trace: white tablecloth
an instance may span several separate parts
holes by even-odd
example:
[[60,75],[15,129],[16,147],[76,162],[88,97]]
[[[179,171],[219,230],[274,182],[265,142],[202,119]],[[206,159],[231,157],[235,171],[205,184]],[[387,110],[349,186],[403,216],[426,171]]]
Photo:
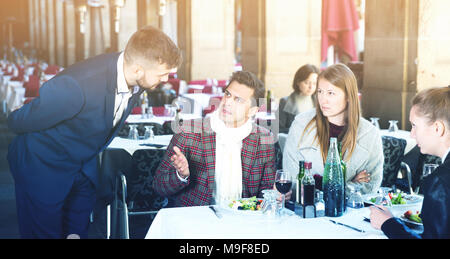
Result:
[[[175,117],[163,116],[154,116],[150,118],[149,118],[144,117],[143,119],[141,114],[132,114],[127,117],[126,122],[126,123],[130,124],[149,123],[157,123],[161,125],[162,125],[167,121],[172,121],[176,118]],[[186,114],[180,113],[180,118],[184,120],[200,119],[202,117],[196,114]]]
[[[286,217],[280,220],[271,219],[267,217],[259,212],[236,212],[226,209],[221,209],[223,216],[220,220],[206,205],[199,207],[190,207],[163,209],[160,210],[153,221],[146,236],[147,239],[258,239],[276,239],[301,238],[387,238],[381,231],[373,229],[371,225],[363,220],[364,217],[368,217],[370,213],[368,208],[363,208],[358,210],[350,209],[342,217],[332,218],[325,217],[304,219],[296,215]],[[349,228],[331,223],[329,219],[356,227],[367,232],[364,233],[358,232]]]
[[190,93],[186,94],[182,94],[183,97],[193,100],[194,104],[193,110],[192,113],[202,116],[203,109],[207,108],[209,105],[210,99],[214,97],[219,97],[224,95],[222,94],[214,94],[196,93]]
[[390,132],[387,130],[380,130],[381,134],[381,135],[390,136],[406,140],[407,144],[405,150],[405,154],[409,152],[410,150],[414,148],[414,147],[417,143],[415,139],[411,138],[410,133],[411,135],[410,131],[399,130],[395,132]]
[[126,150],[131,156],[136,150],[147,149],[157,149],[154,147],[142,145],[144,146],[139,145],[142,144],[157,144],[164,145],[166,146],[161,148],[165,148],[168,146],[173,135],[158,135],[152,140],[147,139],[145,140],[133,140],[125,138],[119,137],[115,137],[112,141],[108,147],[109,148],[123,149]]

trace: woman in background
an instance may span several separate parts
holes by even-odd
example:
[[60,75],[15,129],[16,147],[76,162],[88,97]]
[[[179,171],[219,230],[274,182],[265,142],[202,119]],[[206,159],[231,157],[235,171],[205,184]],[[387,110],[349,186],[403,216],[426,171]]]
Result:
[[284,97],[280,100],[279,109],[279,133],[288,133],[289,129],[297,114],[311,109],[315,107],[314,101],[312,96],[316,89],[317,78],[319,71],[319,69],[313,65],[308,64],[299,68],[295,74],[292,87],[294,91],[288,96]]

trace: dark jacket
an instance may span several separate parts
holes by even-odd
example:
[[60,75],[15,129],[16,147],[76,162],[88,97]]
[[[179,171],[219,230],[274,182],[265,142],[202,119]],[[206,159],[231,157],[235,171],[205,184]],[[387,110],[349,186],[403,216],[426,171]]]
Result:
[[390,238],[427,238],[432,239],[443,238],[450,239],[450,158],[450,154],[448,154],[443,164],[438,167],[433,173],[424,179],[421,187],[424,191],[424,198],[421,213],[422,223],[423,221],[424,232],[420,235],[413,232],[398,218],[392,218],[383,223],[381,230]]
[[14,133],[18,134],[9,146],[8,159],[11,171],[16,183],[26,189],[28,195],[48,204],[55,204],[65,199],[77,174],[84,173],[96,186],[98,177],[97,158],[98,154],[107,147],[139,98],[140,91],[132,96],[129,101],[128,106],[117,126],[113,129],[113,119],[114,105],[117,88],[117,64],[119,53],[101,55],[81,62],[69,67],[47,82],[39,89],[40,96],[9,115],[8,120],[8,126]]
[[303,111],[298,111],[298,110],[295,99],[297,94],[293,92],[288,96],[284,97],[280,99],[279,107],[278,111],[279,133],[285,133],[287,134],[292,123],[295,119],[296,115],[297,115],[301,112],[305,112]]

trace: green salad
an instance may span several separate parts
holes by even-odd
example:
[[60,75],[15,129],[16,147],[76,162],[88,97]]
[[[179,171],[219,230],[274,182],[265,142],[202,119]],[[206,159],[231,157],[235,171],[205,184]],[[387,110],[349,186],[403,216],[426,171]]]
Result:
[[253,197],[247,199],[243,199],[233,200],[229,205],[230,208],[240,210],[249,210],[254,211],[261,210],[261,204],[263,200],[260,200],[255,197],[257,196],[253,196]]

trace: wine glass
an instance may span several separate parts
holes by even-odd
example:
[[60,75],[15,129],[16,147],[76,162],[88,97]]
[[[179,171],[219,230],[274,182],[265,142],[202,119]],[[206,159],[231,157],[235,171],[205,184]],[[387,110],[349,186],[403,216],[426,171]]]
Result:
[[282,214],[285,208],[285,194],[289,192],[291,190],[292,184],[292,180],[290,175],[288,172],[281,170],[277,170],[276,173],[275,182],[275,186],[278,191],[282,194],[282,199],[280,213]]
[[351,191],[347,204],[348,207],[357,209],[362,208],[364,207],[364,203],[360,190],[363,187],[359,184],[354,184],[356,185],[348,185],[348,187]]
[[370,119],[372,124],[379,129],[380,129],[380,126],[378,120],[379,122],[379,118],[375,117],[371,117]]
[[396,120],[389,120],[390,126],[389,124],[388,132],[396,132],[398,131],[398,127],[397,125],[398,121]]
[[[423,167],[422,176],[420,177],[420,181],[421,181],[426,177],[432,173],[439,165],[437,164],[424,164]],[[415,193],[419,193],[420,189],[420,184],[416,189]]]
[[153,140],[154,138],[153,126],[145,126],[145,128],[144,139],[148,139]]
[[390,188],[386,187],[380,187],[378,191],[377,192],[377,196],[375,202],[375,204],[383,206],[383,205],[388,206],[392,206],[391,200],[388,195]]
[[136,125],[132,124],[128,126],[130,127],[128,138],[134,140],[138,140],[139,138],[139,134],[137,128],[138,125]]
[[153,110],[151,106],[149,106],[149,108],[148,106],[146,110],[147,118],[152,118],[154,117]]

